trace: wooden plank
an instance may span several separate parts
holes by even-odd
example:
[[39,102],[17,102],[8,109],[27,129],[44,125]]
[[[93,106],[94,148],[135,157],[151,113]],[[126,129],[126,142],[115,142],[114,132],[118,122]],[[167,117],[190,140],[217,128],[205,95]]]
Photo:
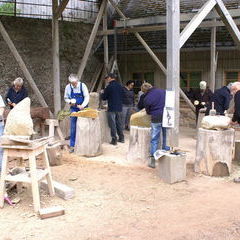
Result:
[[[115,21],[115,26],[118,28],[127,28],[135,26],[140,26],[158,24],[166,24],[166,16],[152,16],[150,17],[145,17],[132,19],[118,20]],[[195,13],[182,13],[180,16],[180,21],[183,22],[187,22],[192,20],[192,19],[195,15]],[[230,13],[232,17],[240,17],[240,14],[239,9],[233,9],[229,10],[229,14]],[[219,15],[215,12],[210,12],[206,17],[206,19],[211,20],[215,18],[219,18]]]
[[192,19],[184,29],[181,33],[180,38],[180,48],[182,47],[192,34],[197,28],[200,24],[206,17],[216,4],[216,0],[208,0],[199,11]]
[[48,208],[43,208],[39,210],[39,215],[41,219],[44,219],[54,217],[60,216],[65,214],[65,209],[61,206],[56,206]]
[[168,0],[167,3],[167,89],[175,91],[175,124],[174,130],[173,128],[171,132],[170,143],[171,147],[175,147],[178,146],[179,134],[179,104],[180,74],[180,0]]
[[[57,11],[58,5],[58,0],[52,0],[52,14],[53,12],[52,21],[52,48],[53,68],[53,83],[54,89],[53,87],[54,96],[53,94],[54,100],[54,115],[56,116],[59,111],[61,110],[61,94],[60,75],[60,69],[59,50],[59,25],[58,18],[53,14]],[[65,0],[60,3],[66,2]]]
[[5,29],[0,19],[0,32],[3,38],[7,44],[9,48],[16,60],[19,65],[19,66],[23,72],[24,75],[33,90],[33,91],[39,102],[43,107],[48,107],[48,106],[43,96],[39,90],[33,79],[24,62],[13,43]]
[[107,4],[107,0],[103,0],[98,14],[93,28],[90,36],[85,50],[84,55],[82,59],[81,64],[80,66],[77,74],[80,80],[81,80],[83,73],[84,70],[86,66],[93,44],[102,18],[104,10],[105,10]]
[[59,18],[61,17],[62,13],[66,7],[69,1],[70,0],[62,0],[60,3],[60,4],[55,11],[54,18],[58,19]]
[[226,26],[230,33],[234,41],[238,48],[240,48],[240,32],[230,13],[225,6],[222,0],[216,0],[217,4],[215,7],[216,10],[222,19],[222,20]]
[[[74,189],[64,184],[54,181],[53,180],[53,185],[55,192],[56,196],[57,196],[65,200],[67,200],[72,199],[75,195],[75,193]],[[42,180],[40,184],[40,187],[47,192],[49,192],[48,187],[47,181],[46,180]]]
[[[118,29],[116,30],[118,34],[124,34],[124,32],[128,31],[128,33],[139,32],[148,32],[155,31],[166,30],[166,26],[165,24],[163,25],[144,26],[138,27],[127,27],[124,29]],[[212,27],[221,27],[226,25],[221,21],[217,21],[215,22],[207,20],[208,21],[204,21],[197,27],[201,28]],[[98,35],[102,36],[103,35],[112,35],[114,34],[114,30],[113,29],[109,29],[105,31],[104,30],[98,31]],[[180,26],[181,30],[182,29],[187,26],[187,23],[181,23]],[[236,25],[240,25],[240,20],[238,19],[234,19],[234,21]]]

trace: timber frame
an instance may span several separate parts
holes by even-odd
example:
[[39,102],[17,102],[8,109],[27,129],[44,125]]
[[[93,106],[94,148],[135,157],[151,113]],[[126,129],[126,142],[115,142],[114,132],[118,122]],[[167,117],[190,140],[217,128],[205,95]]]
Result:
[[[210,86],[214,91],[215,85],[215,75],[217,63],[216,40],[216,27],[225,25],[230,33],[238,49],[240,49],[240,32],[237,25],[240,25],[240,16],[239,9],[227,10],[222,0],[208,0],[199,10],[195,15],[192,13],[180,14],[180,0],[167,0],[167,11],[166,16],[159,16],[135,19],[129,19],[119,8],[113,0],[102,0],[99,11],[78,70],[79,79],[81,79],[93,46],[94,41],[97,35],[102,35],[104,44],[104,71],[106,72],[113,67],[109,66],[114,61],[109,61],[108,40],[108,35],[122,33],[127,29],[129,33],[133,33],[149,54],[157,65],[167,77],[167,89],[175,91],[175,127],[173,131],[171,146],[178,146],[179,120],[179,95],[181,95],[193,111],[196,110],[185,94],[180,88],[179,84],[180,80],[180,50],[189,38],[198,27],[209,27],[212,29],[211,40],[211,81]],[[58,5],[58,0],[52,0],[52,7],[53,11],[52,22],[52,40],[53,72],[54,100],[54,110],[55,116],[61,108],[60,77],[59,44],[59,19],[70,0],[63,0]],[[167,30],[167,67],[165,67],[157,56],[138,32],[156,31],[159,30]],[[0,20],[0,32],[15,58],[42,106],[47,107],[47,104],[42,96],[24,62],[6,31]],[[108,17],[108,2],[123,19],[115,23],[115,29],[108,29],[107,25]],[[98,30],[102,20],[103,26],[102,30]],[[235,21],[233,17],[239,17]],[[94,86],[97,84],[93,82]]]

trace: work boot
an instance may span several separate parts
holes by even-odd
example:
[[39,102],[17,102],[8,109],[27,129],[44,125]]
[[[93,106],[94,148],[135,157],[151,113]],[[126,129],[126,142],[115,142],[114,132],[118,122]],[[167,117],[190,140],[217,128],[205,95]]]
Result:
[[117,139],[113,138],[112,139],[110,143],[110,144],[115,145],[117,145]]
[[118,142],[122,143],[126,143],[125,142],[124,138],[120,138],[119,137]]
[[152,156],[150,156],[149,159],[148,167],[153,168],[155,168],[155,158]]
[[69,153],[73,153],[74,151],[74,147],[70,147],[69,152]]

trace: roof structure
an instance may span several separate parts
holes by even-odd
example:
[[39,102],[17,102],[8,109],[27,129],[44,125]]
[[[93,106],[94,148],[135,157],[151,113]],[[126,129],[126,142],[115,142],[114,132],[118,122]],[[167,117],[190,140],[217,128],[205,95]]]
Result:
[[[130,19],[143,19],[149,17],[157,16],[161,17],[166,16],[166,0],[121,0],[118,4],[119,9],[123,12],[126,17]],[[145,50],[143,46],[131,32],[130,34],[129,28],[123,33],[117,34],[117,44],[118,52],[141,51]],[[185,44],[183,48],[209,48],[211,39],[211,27],[202,27],[197,29]],[[141,32],[141,35],[147,43],[151,49],[158,50],[162,50],[166,49],[166,30],[164,30]],[[206,0],[180,0],[180,7],[182,15],[193,14],[193,16],[197,13],[202,6],[208,1]],[[233,40],[229,32],[224,25],[217,27],[217,38],[216,43],[217,47],[234,47],[235,45]],[[238,17],[233,18],[240,23],[240,0],[223,0],[228,10],[234,10],[235,12],[239,11]],[[109,39],[109,50],[112,51],[114,50],[114,36],[110,34]],[[112,20],[120,20],[121,19],[117,13],[115,13],[112,18]],[[165,26],[165,23],[156,23],[155,25],[160,25]],[[139,23],[138,27],[142,25]]]

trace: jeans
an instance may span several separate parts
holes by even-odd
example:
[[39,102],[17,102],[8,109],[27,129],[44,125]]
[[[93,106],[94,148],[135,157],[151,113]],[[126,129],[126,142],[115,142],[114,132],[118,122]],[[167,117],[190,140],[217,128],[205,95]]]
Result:
[[150,150],[150,154],[152,157],[154,153],[158,150],[158,146],[160,141],[161,129],[162,131],[162,149],[167,150],[170,148],[167,146],[166,145],[166,128],[162,127],[162,123],[151,123],[151,135]]
[[111,131],[111,135],[112,139],[117,139],[117,134],[119,137],[119,139],[124,139],[122,123],[122,112],[107,112],[108,121],[108,125],[109,125]]
[[[2,165],[3,151],[2,147],[1,149],[0,147],[0,170],[1,172]],[[4,135],[3,134],[4,127],[3,122],[0,122],[0,136]]]
[[131,106],[124,105],[126,106],[123,106],[122,114],[123,124],[122,122],[123,129],[126,128],[130,127],[129,126],[129,124],[131,113],[132,109],[133,111],[133,106],[129,105]]

